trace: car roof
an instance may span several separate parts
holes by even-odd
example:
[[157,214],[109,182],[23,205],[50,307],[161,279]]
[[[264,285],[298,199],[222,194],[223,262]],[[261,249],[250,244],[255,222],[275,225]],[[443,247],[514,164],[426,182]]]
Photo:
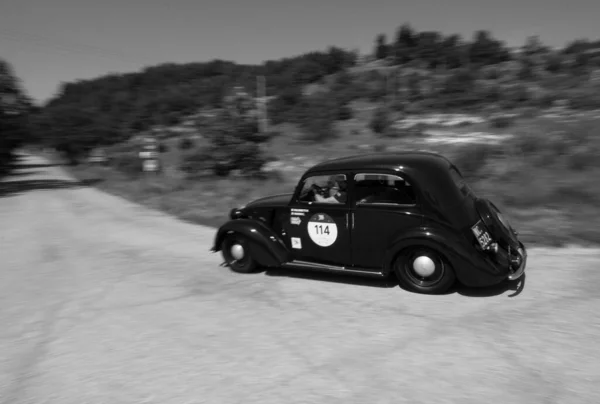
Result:
[[394,152],[370,153],[366,154],[349,156],[330,160],[320,163],[308,169],[307,174],[319,171],[363,170],[374,169],[385,170],[402,168],[407,169],[425,170],[430,169],[434,170],[447,169],[452,165],[448,159],[441,155],[433,152],[421,151],[400,151]]

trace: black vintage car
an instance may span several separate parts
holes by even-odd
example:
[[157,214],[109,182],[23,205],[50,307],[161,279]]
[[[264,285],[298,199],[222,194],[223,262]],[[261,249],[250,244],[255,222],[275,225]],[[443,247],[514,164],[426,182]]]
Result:
[[259,267],[312,269],[386,278],[394,272],[403,288],[422,293],[441,293],[448,290],[457,280],[468,287],[482,287],[520,278],[525,270],[527,253],[516,232],[492,202],[474,194],[455,165],[440,154],[408,151],[396,153],[379,153],[341,158],[321,163],[307,170],[292,193],[261,198],[230,212],[230,220],[218,229],[211,252],[221,251],[227,265],[236,272],[248,273]]

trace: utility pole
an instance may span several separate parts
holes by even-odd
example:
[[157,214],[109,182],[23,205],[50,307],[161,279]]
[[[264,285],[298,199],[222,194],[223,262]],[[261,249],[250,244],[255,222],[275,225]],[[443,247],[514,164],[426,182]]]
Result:
[[259,125],[261,133],[266,133],[268,129],[267,111],[266,92],[266,80],[265,76],[257,76],[257,100],[259,115]]

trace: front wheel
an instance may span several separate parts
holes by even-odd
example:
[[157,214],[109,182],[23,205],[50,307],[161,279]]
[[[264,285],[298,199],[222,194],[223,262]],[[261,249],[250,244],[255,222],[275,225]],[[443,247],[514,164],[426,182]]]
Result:
[[394,269],[401,285],[411,291],[419,293],[432,294],[438,294],[446,292],[449,288],[453,286],[456,278],[453,270],[443,256],[433,249],[425,247],[413,247],[401,252],[394,265]]
[[222,254],[226,263],[234,272],[243,273],[252,273],[256,268],[256,262],[251,256],[247,239],[239,234],[232,233],[227,235],[223,241],[222,248]]

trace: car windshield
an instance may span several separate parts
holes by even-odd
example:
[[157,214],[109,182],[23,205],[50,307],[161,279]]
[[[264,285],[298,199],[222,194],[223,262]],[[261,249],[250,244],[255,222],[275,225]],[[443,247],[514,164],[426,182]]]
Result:
[[472,192],[471,188],[469,186],[462,175],[460,173],[455,167],[451,167],[450,169],[450,173],[453,180],[455,184],[460,190],[464,197],[468,196],[473,193]]

